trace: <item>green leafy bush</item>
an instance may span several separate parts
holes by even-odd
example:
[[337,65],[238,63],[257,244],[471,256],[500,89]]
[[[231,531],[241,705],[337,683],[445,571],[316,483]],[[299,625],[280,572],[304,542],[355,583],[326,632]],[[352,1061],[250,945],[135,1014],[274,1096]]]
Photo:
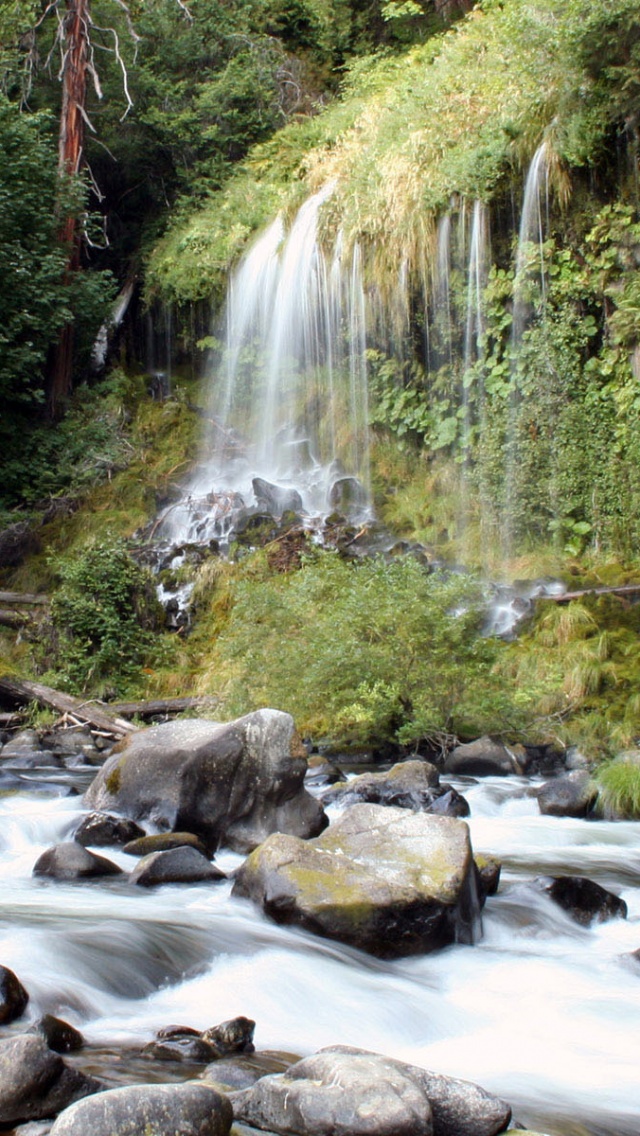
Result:
[[304,731],[328,736],[340,744],[381,745],[390,741],[411,746],[426,738],[435,744],[451,735],[467,735],[507,726],[514,709],[492,669],[501,645],[480,636],[480,589],[470,578],[433,574],[411,559],[387,563],[380,558],[352,564],[328,552],[306,561],[302,570],[284,576],[241,579],[233,589],[233,606],[212,661],[212,672],[226,675],[225,711],[235,715],[267,704],[290,711]]
[[151,575],[133,560],[122,541],[105,540],[91,545],[76,560],[64,562],[59,569],[61,584],[52,601],[51,616],[57,639],[57,679],[69,689],[79,692],[101,692],[105,685],[117,689],[135,676],[157,647],[158,642],[153,633],[160,624],[161,609],[156,601]]

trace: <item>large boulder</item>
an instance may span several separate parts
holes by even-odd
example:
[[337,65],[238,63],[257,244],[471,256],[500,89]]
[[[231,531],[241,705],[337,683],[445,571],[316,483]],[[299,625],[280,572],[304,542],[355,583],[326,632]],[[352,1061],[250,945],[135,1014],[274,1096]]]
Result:
[[474,1084],[443,1076],[397,1060],[349,1047],[338,1046],[323,1050],[293,1065],[283,1074],[264,1077],[249,1089],[231,1094],[235,1118],[257,1127],[290,1136],[430,1136],[495,1136],[505,1130],[511,1118],[510,1106]]
[[489,737],[482,737],[471,742],[457,746],[446,756],[443,769],[448,775],[501,776],[522,772],[524,756],[521,761],[516,750],[508,749],[504,744]]
[[346,811],[321,837],[306,842],[290,836],[274,834],[249,856],[238,872],[232,894],[251,898],[278,922],[296,924],[325,937],[339,940],[383,958],[399,957],[432,950],[457,940],[472,942],[478,920],[478,897],[468,826],[461,820],[377,805],[359,804]]
[[205,1082],[189,1082],[181,1084],[156,1084],[129,1086],[105,1091],[75,1104],[59,1116],[51,1130],[51,1136],[143,1136],[147,1133],[157,1136],[227,1136],[232,1122],[232,1110],[229,1100]]
[[335,784],[321,795],[324,804],[334,803],[347,806],[357,802],[372,803],[460,817],[469,815],[469,807],[464,798],[448,785],[441,785],[438,770],[429,762],[413,760],[396,764],[386,772],[361,774],[345,783]]
[[60,1056],[49,1048],[43,1038],[35,1034],[23,1034],[0,1043],[0,1125],[21,1120],[41,1119],[54,1116],[72,1103],[90,1094],[98,1092],[103,1086],[96,1080],[67,1065]]
[[85,804],[91,808],[116,811],[137,820],[148,819],[161,828],[196,833],[211,852],[224,845],[243,852],[256,847],[272,832],[282,832],[305,838],[317,835],[327,824],[322,807],[303,787],[307,756],[290,715],[265,708],[227,724],[197,719],[166,723],[128,735],[98,774],[85,795]]
[[265,509],[274,516],[279,517],[285,512],[291,511],[296,513],[302,511],[303,505],[300,493],[294,488],[278,486],[256,476],[252,481],[252,486],[259,509]]
[[540,812],[544,815],[560,817],[584,818],[591,812],[597,798],[598,790],[587,770],[578,769],[546,782],[540,789],[537,795]]

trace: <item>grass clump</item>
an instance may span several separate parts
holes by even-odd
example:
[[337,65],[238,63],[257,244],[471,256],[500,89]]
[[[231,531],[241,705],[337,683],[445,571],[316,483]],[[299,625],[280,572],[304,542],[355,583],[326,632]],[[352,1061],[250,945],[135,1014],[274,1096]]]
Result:
[[640,819],[640,757],[636,751],[629,756],[621,755],[614,761],[604,764],[596,771],[595,780],[599,790],[598,808],[605,816],[617,819],[636,820]]

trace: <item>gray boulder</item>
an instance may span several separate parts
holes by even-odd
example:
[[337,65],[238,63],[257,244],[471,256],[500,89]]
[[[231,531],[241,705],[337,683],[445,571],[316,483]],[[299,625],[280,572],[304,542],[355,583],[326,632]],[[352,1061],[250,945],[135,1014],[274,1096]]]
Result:
[[29,1000],[29,995],[20,981],[11,969],[0,965],[0,1024],[8,1024],[22,1016]]
[[227,1136],[232,1122],[232,1110],[229,1100],[205,1082],[188,1082],[181,1084],[158,1085],[154,1084],[130,1086],[102,1092],[67,1109],[57,1119],[51,1130],[51,1136],[143,1136],[147,1133],[157,1136]]
[[220,881],[226,879],[225,874],[210,862],[208,858],[195,848],[188,846],[181,846],[169,850],[152,853],[142,858],[136,866],[130,877],[130,882],[145,887],[152,887],[166,884]]
[[290,836],[276,834],[267,839],[240,867],[232,894],[250,898],[277,922],[297,924],[317,934],[344,942],[380,957],[397,957],[429,951],[455,941],[472,942],[479,922],[476,877],[467,825],[461,820],[383,806],[360,804],[349,809],[320,837],[306,842]]
[[258,477],[252,479],[252,486],[256,499],[259,508],[265,509],[272,515],[277,517],[288,511],[296,513],[302,511],[303,505],[300,493],[292,488],[281,487]]
[[236,1119],[289,1136],[395,1136],[495,1136],[507,1127],[512,1113],[507,1104],[474,1084],[433,1073],[397,1060],[349,1047],[338,1046],[324,1050],[291,1066],[284,1074],[264,1077],[251,1088],[231,1095]]
[[441,815],[469,816],[469,805],[451,786],[441,785],[438,771],[432,763],[416,760],[396,764],[387,772],[362,774],[344,783],[334,785],[322,794],[323,804],[335,803],[342,805],[350,805],[359,802],[372,803],[434,813]]
[[66,881],[101,877],[122,874],[122,869],[114,863],[106,858],[95,854],[74,841],[54,845],[41,854],[33,868],[33,875],[53,878]]
[[103,1087],[100,1082],[67,1065],[60,1056],[49,1048],[43,1038],[35,1034],[24,1034],[0,1043],[0,1125],[20,1120],[36,1120],[54,1116],[73,1102],[98,1091]]
[[597,797],[597,787],[586,770],[574,770],[566,775],[550,780],[542,786],[537,795],[540,811],[543,815],[579,818],[585,817],[591,812]]
[[446,773],[451,775],[494,776],[503,776],[522,772],[524,757],[520,760],[517,746],[510,750],[500,742],[488,737],[484,737],[456,747],[446,757],[443,768]]
[[114,810],[137,820],[149,819],[161,828],[196,833],[211,852],[223,844],[242,852],[256,847],[271,833],[279,831],[306,838],[318,834],[327,823],[322,807],[303,787],[307,756],[289,714],[264,708],[228,724],[196,719],[165,723],[128,736],[104,765],[85,794],[85,804],[92,809]]

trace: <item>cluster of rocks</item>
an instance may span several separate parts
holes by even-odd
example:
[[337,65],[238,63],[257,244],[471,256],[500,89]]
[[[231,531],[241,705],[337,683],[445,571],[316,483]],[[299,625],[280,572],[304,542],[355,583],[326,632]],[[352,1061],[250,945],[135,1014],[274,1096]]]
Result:
[[[144,887],[170,883],[217,882],[226,878],[212,861],[216,850],[225,847],[248,854],[233,878],[233,894],[255,902],[270,917],[387,959],[421,953],[455,942],[472,942],[479,932],[481,904],[498,888],[500,865],[490,858],[474,857],[467,824],[468,802],[427,761],[413,760],[347,780],[325,761],[316,766],[316,779],[324,783],[313,796],[305,785],[308,758],[290,715],[263,709],[225,725],[200,719],[169,723],[129,734],[105,761],[93,743],[74,737],[71,759],[104,761],[83,799],[88,811],[70,839],[45,851],[34,866],[36,876],[60,880],[127,876],[117,864],[90,848],[115,847],[138,858],[127,882]],[[134,1136],[148,1129],[156,1136],[226,1136],[234,1122],[244,1134],[259,1130],[286,1136],[493,1136],[509,1131],[510,1107],[477,1086],[362,1050],[336,1046],[246,1083],[221,1058],[252,1052],[254,1023],[243,1017],[202,1032],[183,1026],[166,1027],[143,1051],[148,1059],[204,1065],[200,1078],[182,1083],[108,1087],[61,1057],[82,1045],[81,1036],[68,1024],[46,1017],[23,1034],[0,1041],[0,1124],[42,1121],[53,1136]],[[623,901],[590,881],[561,876],[531,882],[582,925],[627,914]],[[489,738],[452,750],[442,767],[448,776],[521,773],[543,759],[521,747],[508,748]],[[26,1010],[29,996],[13,973],[0,967],[0,1023],[15,1022]],[[568,785],[585,796],[585,770],[568,770],[553,782],[561,798]],[[34,738],[24,733],[10,754],[26,753]],[[539,791],[540,807],[552,812],[550,787]]]

